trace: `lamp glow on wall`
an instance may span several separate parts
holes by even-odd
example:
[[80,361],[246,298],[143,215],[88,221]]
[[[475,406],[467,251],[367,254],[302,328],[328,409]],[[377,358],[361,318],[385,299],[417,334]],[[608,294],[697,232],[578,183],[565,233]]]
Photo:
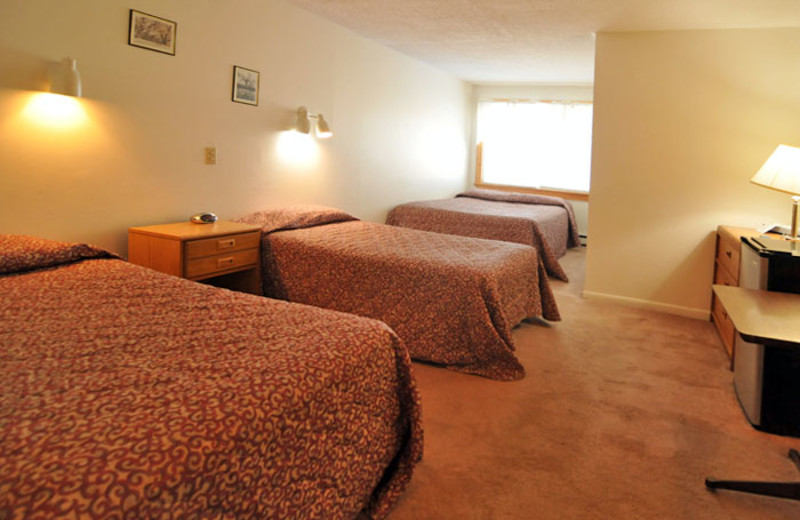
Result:
[[82,97],[82,84],[80,74],[77,69],[77,64],[75,59],[68,57],[59,62],[54,64],[49,68],[49,79],[50,87],[49,89],[51,93],[77,97]]
[[305,134],[310,134],[311,128],[310,119],[316,119],[316,134],[319,139],[329,139],[333,134],[328,124],[325,120],[322,114],[309,114],[307,108],[301,105],[297,110],[295,129],[298,132]]
[[66,58],[58,62],[49,62],[46,71],[47,84],[43,86],[45,91],[34,94],[27,103],[22,113],[26,119],[35,124],[40,128],[62,131],[71,131],[87,122],[87,115],[78,98],[82,95],[82,84],[75,59]]
[[800,204],[800,148],[780,144],[751,180],[752,183],[781,192],[792,194],[792,215],[790,237],[793,238],[797,237],[797,224],[798,208]]

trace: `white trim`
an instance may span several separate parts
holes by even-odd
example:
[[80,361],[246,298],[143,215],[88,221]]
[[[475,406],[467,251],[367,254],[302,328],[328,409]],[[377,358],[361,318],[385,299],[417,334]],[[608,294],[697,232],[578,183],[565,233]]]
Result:
[[710,320],[710,310],[693,308],[639,299],[593,292],[584,290],[582,294],[586,299],[593,299],[645,310],[649,310],[659,312],[706,321]]

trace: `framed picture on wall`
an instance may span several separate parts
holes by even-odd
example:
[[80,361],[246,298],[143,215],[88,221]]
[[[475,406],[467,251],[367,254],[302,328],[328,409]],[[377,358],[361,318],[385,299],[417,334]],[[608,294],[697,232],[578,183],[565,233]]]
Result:
[[176,45],[176,37],[177,23],[169,20],[135,10],[131,8],[129,23],[129,36],[128,41],[129,45],[135,46],[171,55],[175,55]]
[[238,66],[234,66],[233,73],[232,101],[242,103],[258,106],[259,82],[259,72],[257,71]]

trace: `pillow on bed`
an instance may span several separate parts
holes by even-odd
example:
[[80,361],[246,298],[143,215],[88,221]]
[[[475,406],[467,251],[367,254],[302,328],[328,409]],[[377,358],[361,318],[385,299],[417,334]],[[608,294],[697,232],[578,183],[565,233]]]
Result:
[[299,229],[340,222],[360,220],[345,212],[335,208],[315,205],[295,205],[268,209],[233,219],[234,221],[253,225],[258,225],[262,227],[262,232],[266,233],[283,230]]
[[565,204],[565,200],[559,197],[535,194],[512,192],[507,192],[496,190],[474,188],[458,194],[455,197],[465,197],[506,202],[513,202],[533,204],[553,205],[562,206]]
[[0,234],[0,274],[6,274],[53,266],[90,258],[119,258],[117,255],[96,247],[86,244],[61,242],[43,238],[23,235],[10,235]]

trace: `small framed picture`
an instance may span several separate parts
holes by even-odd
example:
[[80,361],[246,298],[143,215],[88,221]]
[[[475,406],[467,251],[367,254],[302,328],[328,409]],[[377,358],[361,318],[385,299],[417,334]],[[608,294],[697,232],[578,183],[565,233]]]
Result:
[[176,45],[176,37],[177,23],[172,21],[131,9],[130,11],[129,30],[129,36],[128,41],[129,45],[135,46],[171,55],[175,55]]
[[254,70],[249,69],[238,66],[234,66],[233,73],[232,101],[242,103],[258,106],[259,82],[259,72]]

